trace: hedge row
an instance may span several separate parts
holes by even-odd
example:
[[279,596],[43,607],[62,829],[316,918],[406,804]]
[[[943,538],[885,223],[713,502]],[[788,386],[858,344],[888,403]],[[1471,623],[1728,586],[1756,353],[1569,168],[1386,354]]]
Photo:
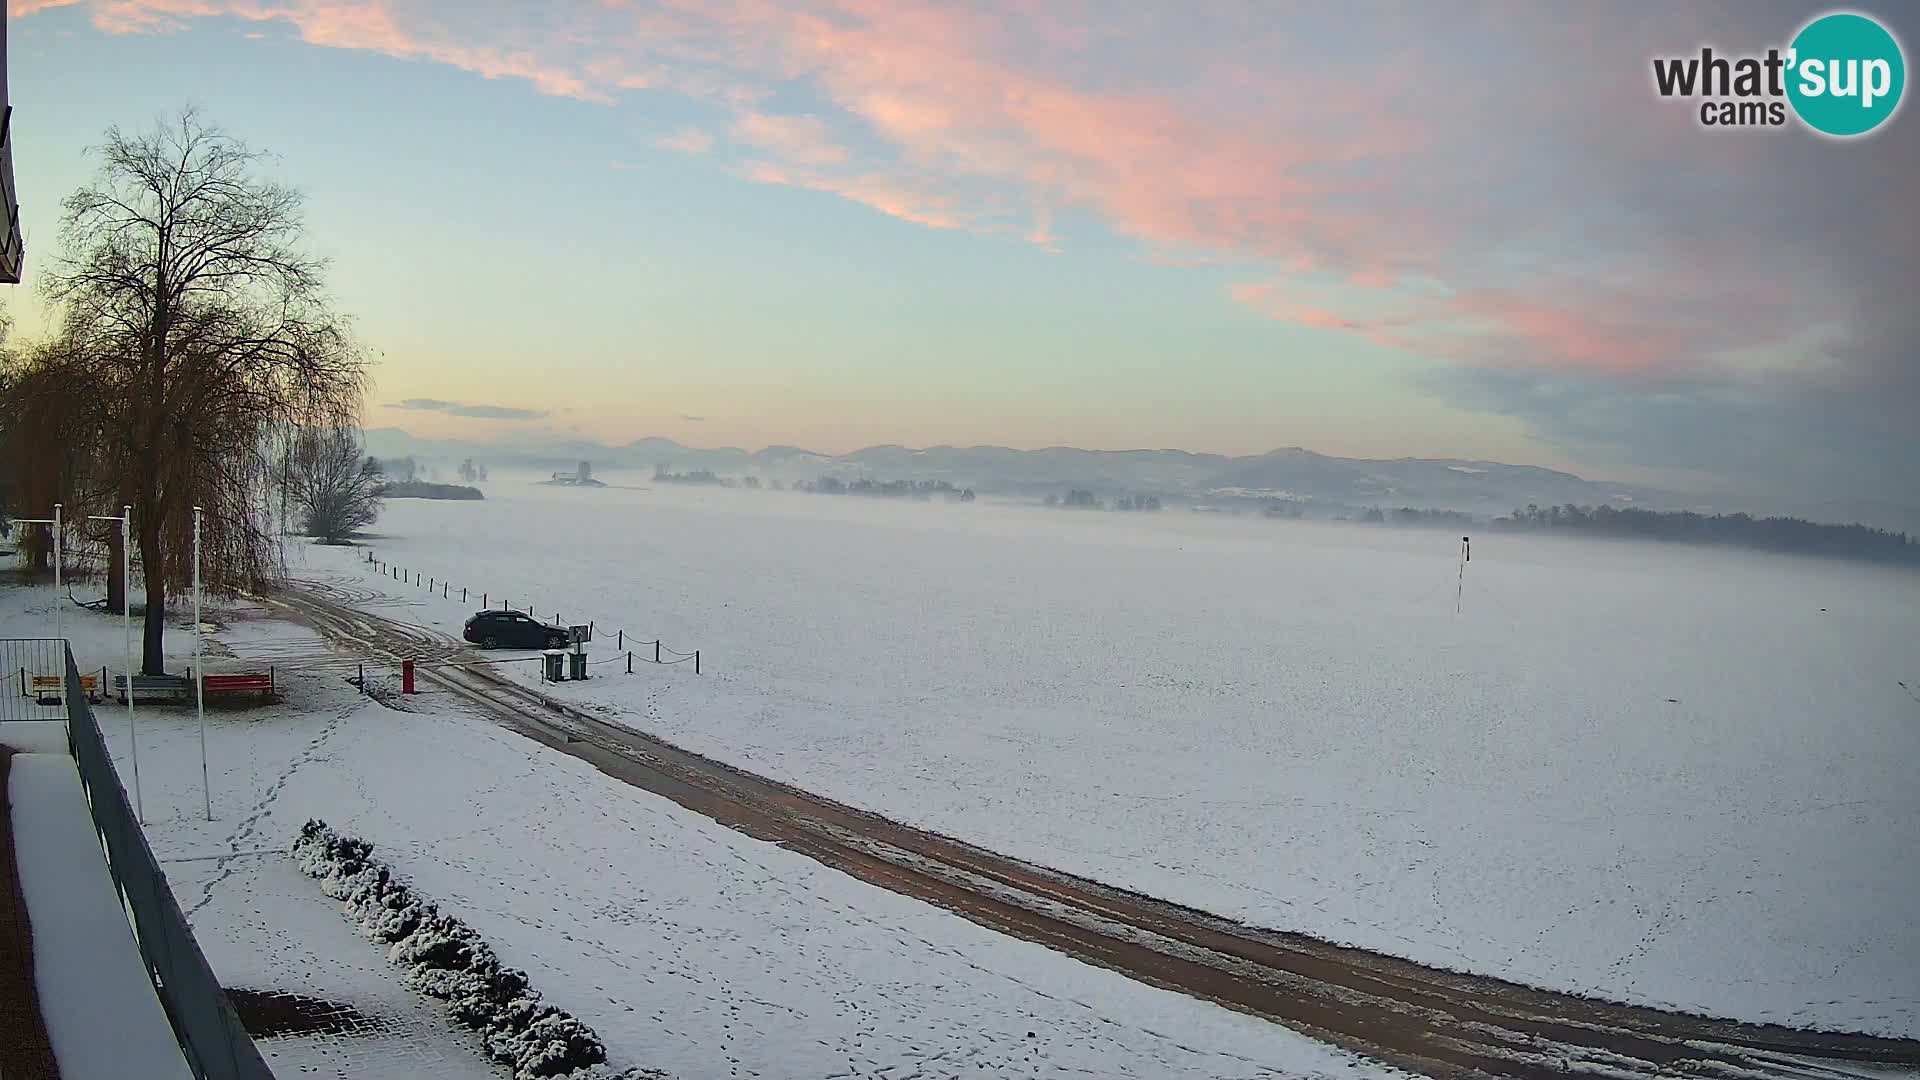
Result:
[[444,1002],[454,1020],[483,1034],[487,1055],[511,1069],[515,1080],[571,1076],[581,1080],[649,1080],[662,1074],[638,1069],[615,1073],[599,1068],[606,1060],[606,1048],[593,1029],[563,1010],[543,1002],[523,971],[506,967],[474,930],[418,895],[372,855],[372,843],[340,834],[318,819],[307,821],[291,849],[303,873],[320,880],[322,893],[342,901],[346,912],[370,939],[389,945],[388,960],[403,969],[406,983]]

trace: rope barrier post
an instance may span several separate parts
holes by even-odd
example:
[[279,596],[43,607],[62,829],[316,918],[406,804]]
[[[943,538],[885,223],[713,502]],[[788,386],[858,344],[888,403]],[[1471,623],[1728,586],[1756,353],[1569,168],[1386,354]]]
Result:
[[467,601],[467,595],[468,591],[466,587],[463,587],[462,602],[464,605]]
[[448,598],[449,596],[450,588],[447,583],[443,581],[442,584],[442,588],[443,598]]
[[701,667],[700,654],[700,650],[696,649],[693,657],[695,665],[695,669],[696,676],[700,674]]
[[632,651],[627,651],[627,672],[630,676],[633,672],[633,660]]
[[361,662],[358,666],[358,684],[360,691],[364,696],[367,692],[367,688],[366,684],[364,662]]
[[484,610],[487,606],[487,594],[483,591],[483,602],[482,606]]
[[624,650],[624,645],[623,638],[624,634],[624,630],[617,630],[616,650]]
[[661,643],[657,638],[654,644],[654,662],[658,665],[661,661]]

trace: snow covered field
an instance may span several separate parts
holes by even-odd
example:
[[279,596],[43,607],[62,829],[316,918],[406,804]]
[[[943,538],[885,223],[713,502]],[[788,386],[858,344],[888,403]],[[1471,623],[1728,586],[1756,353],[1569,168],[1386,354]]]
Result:
[[[608,778],[580,761],[505,731],[433,693],[405,700],[405,712],[357,695],[342,668],[281,671],[284,705],[207,714],[213,822],[203,820],[198,734],[191,709],[136,710],[148,837],[215,970],[229,988],[298,993],[350,1006],[376,1022],[359,1034],[267,1039],[260,1045],[279,1075],[476,1080],[500,1075],[480,1058],[474,1036],[454,1028],[411,991],[284,852],[311,815],[376,842],[378,856],[487,938],[506,963],[525,969],[549,1000],[585,1020],[607,1041],[614,1066],[649,1065],[678,1079],[937,1075],[994,1077],[1390,1077],[1393,1073],[1265,1022],[1136,983],[856,880]],[[222,646],[244,656],[316,655],[324,646],[301,626],[220,615]],[[47,590],[0,588],[0,635],[34,635],[48,622]],[[82,666],[115,660],[120,644],[118,620],[70,614],[67,622]],[[125,714],[109,705],[99,715],[124,776],[128,768]],[[184,658],[191,640],[170,633],[169,653]]]
[[1920,653],[1920,575],[1863,566],[1676,546],[1478,535],[1456,617],[1457,534],[1190,515],[1122,515],[708,489],[578,490],[493,482],[486,503],[390,501],[371,545],[383,559],[453,581],[452,601],[366,572],[360,550],[305,549],[305,571],[414,599],[383,613],[459,632],[461,586],[600,627],[597,656],[610,655],[612,628],[702,653],[705,673],[654,667],[558,689],[693,749],[987,847],[1266,926],[1304,931],[1429,962],[1620,999],[1762,1020],[1920,1035],[1920,872],[1910,857],[1920,829]]

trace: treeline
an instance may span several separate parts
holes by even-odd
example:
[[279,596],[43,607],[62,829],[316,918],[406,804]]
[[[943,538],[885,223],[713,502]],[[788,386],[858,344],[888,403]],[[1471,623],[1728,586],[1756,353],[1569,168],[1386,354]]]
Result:
[[848,495],[894,498],[909,498],[925,501],[938,497],[952,501],[971,502],[977,497],[971,488],[959,488],[946,480],[909,480],[877,481],[864,478],[848,481],[830,476],[824,476],[817,481],[800,481],[793,486],[795,490],[821,494]]
[[1437,509],[1421,509],[1403,507],[1394,509],[1369,508],[1361,513],[1359,520],[1366,523],[1384,523],[1400,525],[1447,525],[1470,526],[1474,521],[1472,515],[1463,512]]
[[375,492],[381,498],[409,498],[447,500],[480,500],[485,497],[477,487],[415,480],[382,483]]
[[1130,495],[1117,497],[1110,503],[1103,503],[1091,491],[1084,489],[1071,489],[1063,496],[1048,494],[1044,500],[1045,506],[1073,509],[1105,510],[1109,509],[1121,512],[1150,512],[1163,510],[1163,505],[1157,495]]
[[699,470],[681,473],[672,472],[664,465],[656,467],[653,479],[657,483],[692,485],[732,486],[711,470]]
[[1571,504],[1544,508],[1532,505],[1490,523],[1494,529],[1509,531],[1565,531],[1593,535],[1735,545],[1769,551],[1920,564],[1920,539],[1898,532],[1858,524],[1842,525],[1823,524],[1792,517],[1756,517],[1743,513],[1705,515],[1690,511],[1652,511],[1638,508],[1584,507]]

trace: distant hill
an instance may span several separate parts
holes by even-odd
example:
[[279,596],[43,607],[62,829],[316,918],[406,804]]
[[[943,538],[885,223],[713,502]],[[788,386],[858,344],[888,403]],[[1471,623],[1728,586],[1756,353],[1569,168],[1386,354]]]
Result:
[[1361,459],[1330,456],[1295,447],[1239,457],[1165,449],[1111,451],[1058,447],[1024,451],[1000,446],[874,446],[837,456],[792,446],[696,448],[655,436],[612,447],[590,441],[529,438],[495,443],[420,439],[396,428],[380,428],[365,433],[369,452],[377,456],[410,456],[449,468],[467,456],[491,465],[553,469],[591,460],[596,471],[626,469],[682,473],[709,471],[724,477],[754,476],[791,483],[834,477],[842,480],[943,481],[987,495],[1042,496],[1080,487],[1102,496],[1150,494],[1195,502],[1304,503],[1321,510],[1413,507],[1457,510],[1489,518],[1532,505],[1610,506],[1718,512],[1791,513],[1817,520],[1920,531],[1920,508],[1889,502],[1806,505],[1768,497],[1711,499],[1596,480],[1541,467],[1462,459]]

